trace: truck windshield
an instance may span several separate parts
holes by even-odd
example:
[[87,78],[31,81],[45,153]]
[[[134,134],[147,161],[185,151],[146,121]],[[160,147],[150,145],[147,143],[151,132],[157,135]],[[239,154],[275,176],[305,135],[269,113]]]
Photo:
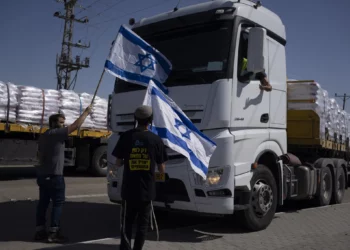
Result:
[[[232,20],[222,20],[220,21],[215,21],[183,27],[156,33],[148,33],[150,29],[146,27],[141,27],[134,31],[141,36],[146,41],[166,56],[173,66],[173,69],[165,83],[166,87],[200,84],[209,84],[219,79],[226,78],[227,74],[227,69],[232,33]],[[142,86],[125,82],[121,80],[116,79],[115,93],[126,92],[145,88]]]

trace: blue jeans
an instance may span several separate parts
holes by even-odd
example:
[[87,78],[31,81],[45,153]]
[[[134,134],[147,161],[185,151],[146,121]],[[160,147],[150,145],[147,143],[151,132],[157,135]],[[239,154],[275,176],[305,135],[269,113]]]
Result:
[[63,176],[37,176],[37,183],[39,187],[39,201],[37,206],[36,219],[36,226],[37,230],[45,229],[46,223],[46,213],[51,199],[53,204],[52,207],[51,217],[50,232],[57,232],[60,227],[60,220],[62,211],[62,207],[64,203],[65,199],[65,181]]

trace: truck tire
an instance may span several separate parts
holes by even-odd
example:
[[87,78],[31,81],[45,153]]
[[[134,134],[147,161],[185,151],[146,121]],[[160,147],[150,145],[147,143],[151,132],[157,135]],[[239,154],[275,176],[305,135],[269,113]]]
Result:
[[91,163],[90,170],[93,175],[99,177],[106,177],[107,173],[107,146],[99,146],[94,150]]
[[251,199],[248,209],[239,212],[239,219],[242,225],[247,229],[251,231],[257,231],[265,229],[271,222],[274,217],[278,201],[277,196],[277,186],[274,177],[269,168],[263,165],[259,164],[257,168],[254,170],[252,179],[251,180],[251,186],[252,190]]
[[342,167],[338,167],[340,168],[337,168],[335,182],[333,186],[333,192],[332,197],[331,204],[338,204],[342,203],[343,197],[344,199],[346,180],[345,173],[343,168]]
[[320,181],[318,189],[318,193],[316,197],[316,202],[318,206],[325,206],[329,205],[331,200],[333,188],[333,179],[332,174],[330,168],[323,166],[321,169],[320,177]]

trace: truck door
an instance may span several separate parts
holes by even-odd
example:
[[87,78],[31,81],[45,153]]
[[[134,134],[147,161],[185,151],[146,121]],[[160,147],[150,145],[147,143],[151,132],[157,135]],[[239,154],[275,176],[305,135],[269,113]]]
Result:
[[[268,128],[270,121],[270,93],[259,89],[260,82],[255,75],[248,77],[245,67],[248,51],[248,29],[239,29],[238,47],[236,50],[237,57],[235,74],[233,77],[235,85],[234,89],[232,107],[233,111],[232,116],[232,125],[236,128]],[[265,72],[268,73],[268,67]]]

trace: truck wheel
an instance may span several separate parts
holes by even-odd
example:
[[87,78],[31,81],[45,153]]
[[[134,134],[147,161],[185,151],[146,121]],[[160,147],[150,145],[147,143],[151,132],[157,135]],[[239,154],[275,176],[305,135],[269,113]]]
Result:
[[93,175],[96,176],[101,177],[105,177],[107,174],[107,146],[101,146],[97,148],[94,151],[91,163],[91,165],[90,169]]
[[335,183],[333,191],[331,203],[334,204],[340,204],[344,198],[346,181],[344,169],[341,167],[337,169],[337,175],[335,179],[336,180]]
[[265,229],[271,222],[274,217],[277,205],[277,186],[273,175],[267,167],[263,165],[259,165],[254,171],[253,176],[251,180],[251,188],[252,186],[251,195],[251,201],[248,209],[242,211],[242,216],[240,219],[243,224],[243,226],[252,231],[257,231]]
[[317,198],[316,196],[316,201],[318,206],[324,206],[329,205],[331,200],[333,187],[333,181],[331,170],[327,167],[322,167],[321,170],[321,176],[319,186],[319,190]]

